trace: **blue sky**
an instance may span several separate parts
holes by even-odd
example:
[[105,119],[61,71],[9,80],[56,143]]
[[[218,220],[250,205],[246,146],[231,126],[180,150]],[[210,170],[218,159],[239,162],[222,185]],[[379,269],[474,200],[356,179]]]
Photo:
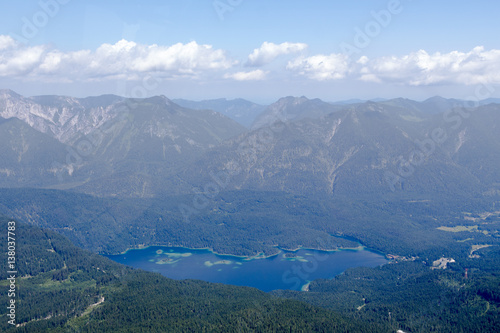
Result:
[[24,95],[61,94],[81,97],[109,93],[136,97],[163,94],[170,98],[206,99],[223,97],[232,98],[240,97],[263,103],[271,102],[285,95],[305,96],[330,101],[354,98],[399,97],[422,99],[436,95],[466,99],[476,97],[478,89],[488,92],[488,97],[500,97],[500,47],[498,39],[500,3],[495,1],[437,1],[415,0],[355,1],[286,1],[242,0],[126,1],[68,0],[2,1],[0,16],[0,88],[10,88]]

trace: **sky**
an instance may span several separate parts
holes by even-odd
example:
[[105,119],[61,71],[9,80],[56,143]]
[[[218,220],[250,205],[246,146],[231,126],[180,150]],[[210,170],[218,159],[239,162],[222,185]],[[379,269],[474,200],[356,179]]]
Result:
[[0,0],[0,89],[11,89],[25,96],[53,94],[80,97],[109,94],[140,98],[155,95],[196,100],[219,98],[243,98],[260,103],[271,103],[284,96],[303,96],[331,101],[361,99],[402,97],[421,100],[438,95],[449,98],[480,99],[500,96],[500,19],[500,1],[479,1],[376,0],[371,1],[297,0],[165,0],[161,1],[75,0],[38,0],[12,1]]

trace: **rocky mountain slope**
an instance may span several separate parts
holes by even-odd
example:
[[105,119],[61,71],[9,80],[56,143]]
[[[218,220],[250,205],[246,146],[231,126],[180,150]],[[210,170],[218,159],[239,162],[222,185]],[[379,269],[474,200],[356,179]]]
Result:
[[1,182],[3,187],[41,187],[50,185],[54,183],[56,170],[53,166],[53,162],[57,160],[65,160],[67,153],[67,146],[55,139],[37,131],[22,121],[16,118],[12,118],[8,119],[0,118],[0,170]]
[[461,108],[434,115],[419,110],[385,103],[368,103],[353,105],[320,118],[281,123],[258,129],[232,140],[209,152],[195,164],[183,171],[179,177],[191,181],[192,186],[211,182],[208,173],[232,174],[226,188],[235,189],[246,188],[264,190],[281,190],[294,193],[323,193],[327,195],[372,195],[402,191],[414,193],[486,193],[498,190],[497,181],[500,175],[497,170],[499,149],[497,145],[500,122],[500,105],[492,104],[469,110]]
[[[176,169],[227,139],[245,131],[244,127],[217,112],[194,110],[181,107],[162,96],[139,100],[125,99],[110,95],[83,99],[49,96],[26,98],[9,91],[3,90],[0,96],[0,114],[4,117],[19,119],[16,123],[21,127],[20,119],[30,130],[31,136],[18,136],[11,130],[4,128],[0,135],[9,135],[13,144],[2,146],[9,154],[14,154],[18,149],[17,145],[28,140],[31,146],[36,146],[40,155],[50,162],[40,165],[35,161],[29,166],[43,170],[39,172],[51,174],[42,183],[54,188],[77,188],[82,191],[102,195],[150,196],[156,191],[153,187],[163,187],[158,181],[165,178]],[[22,184],[40,184],[40,174],[36,174],[30,179],[19,179],[20,184],[2,182],[2,186],[23,186]],[[25,166],[14,160],[3,160],[5,170],[24,170]]]

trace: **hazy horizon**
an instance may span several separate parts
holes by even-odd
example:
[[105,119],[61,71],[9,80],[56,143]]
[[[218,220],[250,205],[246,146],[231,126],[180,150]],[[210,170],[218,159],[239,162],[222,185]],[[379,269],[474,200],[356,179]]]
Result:
[[309,96],[329,101],[404,97],[416,100],[423,100],[437,95],[449,98],[468,99],[479,94],[483,97],[500,97],[500,51],[497,46],[496,34],[498,3],[442,2],[395,0],[360,3],[318,1],[313,3],[297,1],[284,5],[276,2],[254,1],[165,2],[153,1],[146,4],[125,3],[117,7],[114,2],[49,0],[4,4],[5,9],[0,15],[0,88],[9,88],[25,96],[54,94],[81,97],[104,94],[114,94],[127,97],[144,97],[157,95],[195,100],[242,98],[260,103],[268,103],[283,96]]

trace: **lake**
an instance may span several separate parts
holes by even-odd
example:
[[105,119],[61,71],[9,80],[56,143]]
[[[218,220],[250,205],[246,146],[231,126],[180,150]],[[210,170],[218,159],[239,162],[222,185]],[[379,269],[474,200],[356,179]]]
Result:
[[279,254],[265,258],[261,256],[253,257],[241,257],[216,254],[207,249],[194,249],[175,247],[152,246],[142,249],[129,250],[123,254],[106,256],[114,261],[123,264],[148,271],[157,272],[169,278],[176,279],[197,279],[211,282],[254,287],[264,291],[269,291],[277,289],[306,290],[309,282],[318,278],[329,279],[352,267],[375,267],[388,262],[384,256],[361,247],[354,250],[322,251],[306,249],[291,252],[282,250]]

